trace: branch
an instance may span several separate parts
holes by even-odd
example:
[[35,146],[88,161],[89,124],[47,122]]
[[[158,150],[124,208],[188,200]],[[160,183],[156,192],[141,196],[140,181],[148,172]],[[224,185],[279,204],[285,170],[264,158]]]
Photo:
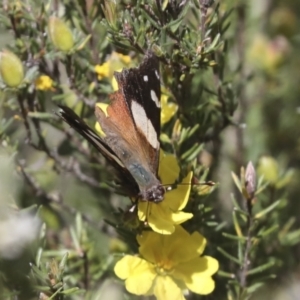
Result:
[[[18,160],[17,164],[18,170],[22,175],[28,185],[30,186],[34,193],[36,197],[40,198],[44,204],[48,205],[53,203],[57,204],[65,211],[75,216],[78,212],[76,209],[64,203],[61,194],[56,192],[54,193],[48,193],[37,183],[36,179],[32,176],[26,171],[24,166],[24,162]],[[82,218],[82,219],[94,227],[104,232],[107,232],[107,228],[106,230],[107,224],[102,220],[101,220],[97,223],[88,216],[82,213],[81,212]]]

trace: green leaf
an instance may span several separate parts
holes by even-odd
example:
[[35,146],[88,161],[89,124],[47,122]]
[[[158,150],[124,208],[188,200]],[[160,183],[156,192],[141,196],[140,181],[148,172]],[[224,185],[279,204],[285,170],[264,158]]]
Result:
[[14,118],[10,118],[9,120],[3,119],[1,121],[0,134],[1,134],[7,131],[8,129],[13,123],[15,121]]
[[77,287],[73,287],[75,288],[72,288],[62,291],[61,294],[68,295],[69,295],[81,292],[84,293],[82,292],[86,292],[86,291]]
[[223,236],[228,238],[232,240],[245,242],[247,239],[248,238],[242,237],[241,237],[234,235],[224,232],[222,234]]
[[56,117],[53,113],[39,112],[30,112],[26,115],[31,118],[42,119],[55,119]]
[[231,273],[226,272],[221,270],[220,269],[217,273],[219,276],[227,278],[231,278],[231,279],[235,278],[235,275]]
[[59,264],[59,269],[63,272],[65,268],[68,257],[68,252],[66,252],[62,258]]
[[233,256],[229,253],[225,251],[225,250],[220,247],[217,247],[217,249],[223,256],[236,263],[239,265],[242,265],[242,262],[237,259],[237,258]]
[[43,248],[40,247],[37,252],[36,259],[36,266],[39,267],[40,265],[41,259],[43,252]]
[[57,295],[60,294],[61,290],[62,292],[64,287],[63,286],[61,287],[53,294],[52,294],[50,298],[47,299],[49,300],[53,299],[54,300]]
[[81,237],[82,235],[83,225],[82,221],[82,217],[81,213],[78,212],[76,215],[76,220],[75,218],[76,226],[76,232],[78,237]]
[[264,229],[259,231],[258,236],[261,237],[266,237],[270,235],[274,232],[278,230],[279,226],[280,225],[276,224],[274,225],[269,228],[268,227],[265,231]]
[[34,285],[33,288],[39,291],[46,292],[52,291],[50,290],[52,289],[48,286]]
[[300,229],[293,231],[286,234],[281,238],[281,243],[282,245],[291,246],[297,245],[300,241]]
[[183,154],[182,153],[181,158],[182,160],[191,161],[196,157],[197,157],[199,153],[203,150],[204,144],[199,144],[197,143],[193,145],[192,148],[191,148]]
[[40,281],[46,285],[48,284],[48,278],[47,273],[42,271],[36,266],[32,264],[30,264],[31,268],[31,270],[33,273],[34,277],[37,277],[39,281]]
[[200,124],[196,124],[194,127],[189,130],[187,137],[188,138],[190,139],[197,131],[200,127]]
[[250,270],[248,270],[247,274],[250,275],[259,274],[257,273],[262,273],[262,272],[267,270],[274,266],[276,263],[275,259],[270,261],[258,267],[254,268]]
[[237,235],[237,236],[242,238],[244,237],[242,231],[242,230],[239,223],[237,218],[236,213],[234,210],[232,213],[232,217],[235,230],[235,231]]
[[217,50],[215,49],[220,39],[221,35],[218,33],[215,37],[211,44],[210,44],[208,48],[205,49],[204,53],[207,53],[214,50]]
[[74,246],[76,250],[81,252],[81,248],[79,238],[77,235],[75,230],[73,226],[70,227],[70,232]]
[[279,201],[276,201],[268,207],[265,209],[256,214],[255,214],[254,218],[257,219],[259,219],[266,215],[275,209],[281,202],[281,200],[277,200]]
[[233,172],[231,172],[231,175],[233,179],[235,184],[241,193],[242,193],[242,188],[241,183],[237,175]]

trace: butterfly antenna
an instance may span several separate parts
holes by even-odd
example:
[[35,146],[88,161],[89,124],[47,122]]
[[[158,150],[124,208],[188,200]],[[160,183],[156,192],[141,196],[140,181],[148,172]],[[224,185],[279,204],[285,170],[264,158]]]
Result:
[[163,184],[164,188],[165,186],[166,191],[169,191],[174,189],[178,186],[186,186],[184,185],[199,186],[203,185],[210,186],[215,186],[216,183],[212,181],[205,181],[203,182],[199,182],[185,183],[181,183],[177,182],[170,184]]

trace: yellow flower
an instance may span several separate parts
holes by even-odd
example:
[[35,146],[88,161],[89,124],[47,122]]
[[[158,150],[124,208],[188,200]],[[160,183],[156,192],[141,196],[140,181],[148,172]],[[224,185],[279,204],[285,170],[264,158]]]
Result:
[[109,77],[110,73],[110,66],[109,62],[106,62],[101,65],[96,65],[94,69],[95,73],[97,73],[98,76],[98,80],[101,80],[106,77]]
[[53,90],[53,81],[49,76],[45,75],[40,75],[35,81],[35,85],[37,90],[45,90],[43,91],[49,90]]
[[177,112],[178,106],[177,104],[170,102],[168,102],[168,98],[170,98],[165,94],[163,93],[161,97],[161,123],[162,125],[168,122],[175,114]]
[[158,300],[181,300],[185,299],[183,292],[187,289],[195,293],[205,295],[210,293],[214,290],[215,284],[211,276],[218,271],[218,261],[211,257],[207,256],[200,257],[204,250],[206,243],[206,239],[197,232],[190,234],[184,230],[181,226],[177,225],[175,232],[171,235],[161,235],[157,233],[148,231],[137,237],[138,242],[140,246],[139,251],[141,257],[126,255],[116,264],[114,270],[117,276],[125,281],[125,287],[131,293],[138,295],[155,295]]
[[113,76],[114,71],[120,70],[124,67],[129,65],[131,63],[131,59],[130,56],[125,55],[115,52],[113,52],[109,57],[107,61],[100,65],[95,65],[94,70],[97,74],[98,75],[98,79],[101,80],[104,78],[112,78]]
[[[180,224],[193,217],[193,214],[184,212],[182,210],[186,205],[188,201],[191,188],[191,184],[192,172],[190,172],[177,187],[176,189],[166,192],[163,201],[159,203],[144,202],[140,201],[138,204],[138,216],[141,221],[146,221],[149,226],[156,232],[163,234],[171,234],[174,232],[176,224]],[[176,158],[172,155],[166,155],[161,151],[160,155],[159,176],[163,185],[169,185],[174,183],[178,178],[180,170]]]

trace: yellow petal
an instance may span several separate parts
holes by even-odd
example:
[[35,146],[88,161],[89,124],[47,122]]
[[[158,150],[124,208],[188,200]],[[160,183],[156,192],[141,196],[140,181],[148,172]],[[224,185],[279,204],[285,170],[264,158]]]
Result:
[[[185,281],[187,288],[195,293],[203,295],[207,295],[213,291],[215,287],[215,283],[211,276],[218,271],[219,265],[218,261],[213,258],[208,256],[204,256],[192,261],[185,265],[186,266],[180,270],[186,273],[190,272],[191,276],[190,275],[189,280]],[[180,269],[176,268],[176,271]],[[195,268],[196,265],[196,270]]]
[[202,257],[196,257],[188,261],[184,262],[181,263],[176,266],[176,270],[174,274],[177,277],[185,281],[189,281],[190,278],[195,274],[201,275],[201,277],[209,277],[216,273],[219,267],[218,261],[212,257],[208,256],[204,256]]
[[160,233],[161,234],[170,234],[174,232],[174,226],[172,218],[172,213],[170,210],[163,201],[162,203],[156,204],[141,202],[139,202],[138,207],[138,213],[139,219],[143,221],[147,221],[148,225],[156,232]]
[[203,236],[198,233],[194,233],[191,235],[185,231],[180,225],[176,226],[177,239],[182,241],[183,246],[180,247],[174,254],[172,258],[175,261],[179,263],[183,262],[187,262],[195,258],[198,258],[199,254],[201,254],[204,249],[206,244],[206,240]]
[[153,290],[154,292],[155,297],[156,295],[157,300],[183,300],[185,299],[180,289],[175,283],[169,276],[159,276],[156,278],[155,285]]
[[[162,260],[162,255],[161,247],[158,247],[159,244],[163,244],[164,238],[164,236],[153,232],[147,232],[143,231],[142,235],[137,236],[137,240],[140,245],[141,245],[139,248],[139,252],[142,256],[144,258],[148,261],[154,264]],[[154,245],[158,245],[155,248]]]
[[166,193],[164,201],[166,201],[168,204],[171,210],[175,211],[182,210],[186,205],[189,199],[190,192],[191,188],[191,179],[193,174],[194,173],[190,172],[189,173],[183,180],[176,188],[176,189],[170,191]]
[[192,284],[188,284],[186,285],[188,289],[197,294],[206,295],[211,293],[215,288],[215,284],[214,280],[210,277],[205,277],[201,278],[201,276],[197,276],[195,281],[194,279]]
[[167,155],[162,152],[161,150],[160,155],[159,174],[160,177],[163,184],[173,184],[176,180],[178,178],[180,169],[177,161],[174,155]]
[[215,286],[214,282],[211,277],[215,273],[216,273],[219,267],[218,261],[211,257],[198,257],[188,262],[177,265],[172,275],[176,278],[182,280],[185,284],[188,289],[196,293],[201,294],[208,294],[212,292]]
[[[119,87],[118,88],[118,83],[114,75],[112,78],[112,82],[111,82],[113,90],[116,91],[118,91]],[[114,71],[118,72],[122,72],[122,68],[119,68]]]
[[112,84],[111,82],[112,86],[112,87],[114,91],[118,91],[119,87],[118,89],[118,84],[116,79],[114,76],[112,79]]
[[166,101],[168,100],[168,96],[164,94],[161,97],[161,123],[162,125],[168,122],[174,115],[177,111],[178,107],[179,106],[174,103]]
[[173,220],[170,218],[171,214],[169,215],[165,214],[166,218],[163,218],[163,214],[159,215],[150,215],[148,222],[148,223],[152,230],[162,235],[168,235],[173,233],[175,229]]
[[105,137],[106,136],[103,130],[102,129],[101,125],[97,122],[95,124],[95,129],[100,136],[101,137]]
[[[165,255],[170,260],[173,262],[173,266],[179,264],[183,262],[187,262],[199,256],[199,253],[197,252],[198,246],[194,241],[192,236],[184,229],[179,225],[175,225],[175,232],[170,236],[166,236],[165,239],[168,238],[165,243],[164,247]],[[199,240],[196,241],[199,242]]]
[[186,283],[187,288],[193,292],[199,294],[205,295],[209,294],[213,291],[215,287],[215,283],[213,279],[210,277],[205,277],[197,276],[197,274],[196,273],[194,277],[193,275],[193,279],[192,283]]
[[[183,185],[180,185],[175,189],[166,193],[164,199],[161,203],[155,204],[147,202],[139,202],[138,207],[138,216],[141,221],[147,221],[148,225],[156,232],[162,234],[172,234],[175,228],[174,225],[182,223],[192,217],[192,214],[180,212],[180,210],[184,208],[189,198],[191,187],[190,183],[192,176],[192,171],[182,181]],[[162,171],[160,174],[163,182],[168,180],[171,184],[177,179],[179,172],[179,167],[175,158],[173,155],[166,155],[161,151],[160,155],[161,161]]]
[[98,75],[98,79],[101,80],[101,79],[110,77],[110,64],[109,62],[105,62],[101,65],[96,65],[94,69],[95,73],[99,74]]
[[186,205],[188,201],[191,189],[191,182],[193,174],[194,173],[190,171],[187,175],[182,181],[177,188],[177,198],[179,194],[182,197],[181,204],[178,209],[183,209]]
[[202,254],[205,248],[206,244],[206,239],[198,232],[193,232],[191,236],[191,240],[193,241],[195,249],[196,248],[197,248],[197,252],[199,255]]
[[128,255],[125,255],[121,260],[116,263],[114,270],[116,275],[123,280],[126,279],[125,286],[128,291],[134,294],[140,295],[148,293],[151,287],[153,282],[156,275],[154,271],[153,266],[149,263],[141,258]]
[[152,294],[151,287],[152,289],[153,282],[155,278],[156,274],[155,272],[149,269],[142,273],[132,275],[125,282],[125,289],[131,293],[138,295]]
[[180,211],[179,212],[173,213],[172,216],[172,220],[174,224],[181,224],[190,219],[194,216],[193,215],[192,213],[187,213]]
[[[181,258],[184,259],[186,247],[181,247],[185,240],[182,235],[178,235],[178,226],[175,226],[176,232],[170,235],[164,235],[154,232],[145,232],[141,235],[137,236],[137,240],[140,246],[139,249],[140,254],[147,260],[155,264],[157,264],[163,267],[167,267],[171,268],[178,262],[173,259],[176,255],[177,250]],[[188,236],[190,235],[183,229],[181,230]],[[199,254],[195,253],[193,257]]]
[[96,104],[97,108],[98,107],[103,111],[106,116],[108,116],[107,109],[109,105],[105,103],[99,102],[97,103]]
[[151,268],[151,264],[150,264],[146,261],[138,257],[133,256],[129,255],[126,255],[120,260],[116,263],[114,270],[117,276],[121,278],[122,279],[126,279],[130,276],[137,274],[141,274],[142,273],[147,272],[147,270]]
[[40,75],[35,81],[35,83],[36,89],[41,90],[51,90],[53,82],[51,78],[50,77],[45,75]]
[[121,61],[125,64],[127,65],[131,63],[131,57],[127,55],[124,55],[120,53],[116,53],[116,54]]
[[[175,230],[174,233],[170,235],[165,235],[159,234],[155,232],[151,232],[143,233],[143,235],[137,236],[137,240],[140,245],[139,251],[143,257],[149,261],[159,263],[168,261],[168,264],[172,264],[174,266],[183,262],[187,262],[195,258],[198,258],[199,254],[198,250],[199,246],[197,243],[201,244],[205,243],[205,239],[200,240],[198,236],[191,235],[179,225],[174,225]],[[195,236],[196,238],[194,242]]]
[[[96,106],[100,108],[104,113],[107,117],[108,115],[107,111],[108,105],[109,104],[98,102],[100,103],[96,103]],[[97,132],[101,137],[105,137],[106,135],[104,131],[102,129],[101,125],[97,122],[96,121],[95,128]]]

